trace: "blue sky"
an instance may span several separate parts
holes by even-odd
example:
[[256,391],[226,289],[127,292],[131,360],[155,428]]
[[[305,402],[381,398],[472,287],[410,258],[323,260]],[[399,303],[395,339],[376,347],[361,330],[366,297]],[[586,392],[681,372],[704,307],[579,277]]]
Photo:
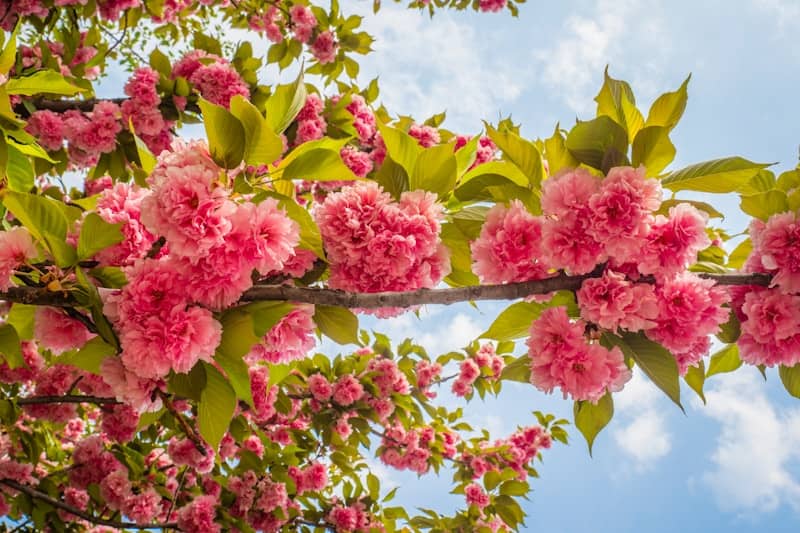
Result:
[[[477,133],[483,120],[511,114],[529,137],[549,135],[557,121],[569,126],[576,117],[590,118],[606,64],[614,77],[629,80],[644,110],[659,93],[676,88],[692,72],[687,110],[673,137],[678,152],[676,166],[735,154],[760,162],[780,162],[776,170],[795,167],[800,139],[800,42],[792,32],[800,23],[800,3],[795,0],[641,0],[584,0],[559,2],[530,0],[516,20],[506,15],[437,14],[433,20],[391,5],[373,17],[366,2],[345,3],[345,9],[364,13],[366,27],[376,36],[375,53],[362,60],[362,80],[380,76],[383,100],[392,112],[423,117],[447,109],[449,129]],[[754,368],[745,368],[732,375],[714,376],[707,384],[709,404],[705,407],[685,389],[686,416],[639,375],[616,397],[617,415],[595,444],[594,458],[590,458],[580,435],[574,434],[570,447],[559,446],[546,453],[530,504],[526,503],[528,529],[566,532],[786,532],[800,530],[800,405],[787,395],[773,371],[765,382]],[[376,325],[397,337],[416,336],[435,353],[461,346],[479,334],[502,305],[481,304],[482,314],[466,306],[432,309],[420,321],[410,315]],[[470,403],[464,410],[475,424],[488,426],[498,437],[532,421],[531,411],[538,409],[571,418],[571,403],[521,385],[510,385],[499,400]],[[387,482],[402,485],[398,500],[408,505],[446,508],[461,505],[460,498],[447,495],[447,478],[435,482],[384,471]],[[733,233],[744,229],[748,220],[735,216],[736,200],[725,199],[728,216],[720,225]]]

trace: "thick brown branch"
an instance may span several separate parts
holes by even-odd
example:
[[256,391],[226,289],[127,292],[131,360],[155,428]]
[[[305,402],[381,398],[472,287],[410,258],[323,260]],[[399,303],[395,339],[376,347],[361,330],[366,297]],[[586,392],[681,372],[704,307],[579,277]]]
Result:
[[[440,289],[423,289],[406,292],[356,293],[327,289],[293,287],[289,286],[256,286],[245,292],[241,300],[246,301],[279,300],[353,308],[408,307],[425,304],[441,304],[446,305],[466,301],[489,300],[513,300],[560,290],[578,290],[583,281],[593,275],[569,276],[561,274],[548,279],[500,285],[487,285]],[[700,277],[714,280],[721,285],[755,285],[768,286],[772,277],[767,274],[719,274],[699,273]],[[652,278],[642,280],[652,282]]]
[[[83,100],[74,100],[67,99],[61,100],[42,98],[37,98],[29,102],[38,110],[48,110],[61,113],[71,110],[77,110],[86,112],[90,112],[99,101],[110,101],[119,104],[123,103],[127,98],[118,98],[98,99],[94,98]],[[23,104],[19,104],[14,107],[14,111],[22,116],[28,116],[28,112]]]
[[54,507],[90,522],[94,524],[107,526],[117,528],[122,528],[143,530],[154,529],[173,529],[177,528],[177,523],[147,524],[139,524],[128,522],[124,522],[109,520],[97,517],[65,503],[45,493],[12,480],[8,479],[0,479],[0,483],[8,487],[28,495],[32,498],[42,501],[49,504]]
[[49,396],[35,396],[17,399],[16,404],[22,406],[26,405],[47,404],[82,403],[88,403],[98,405],[113,405],[122,403],[114,398],[84,395],[53,395]]
[[[358,293],[322,288],[307,288],[282,285],[257,285],[245,292],[241,298],[242,302],[273,300],[315,304],[351,308],[409,307],[426,304],[441,304],[446,305],[467,301],[490,300],[513,300],[560,290],[578,290],[583,281],[594,275],[571,276],[560,274],[548,279],[498,285],[485,285],[440,289],[423,289],[406,292]],[[0,292],[0,300],[28,304],[60,307],[77,305],[76,301],[67,294],[53,292],[43,288],[11,287],[7,292]],[[759,273],[752,274],[736,273],[715,274],[709,273],[699,273],[700,278],[711,279],[722,285],[750,285],[769,286],[772,275]],[[653,278],[644,278],[640,281],[653,282]]]

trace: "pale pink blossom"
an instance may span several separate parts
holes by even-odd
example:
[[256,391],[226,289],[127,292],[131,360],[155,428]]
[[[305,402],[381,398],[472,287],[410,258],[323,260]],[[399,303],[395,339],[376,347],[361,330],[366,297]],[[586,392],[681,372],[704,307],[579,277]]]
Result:
[[5,231],[0,231],[0,291],[5,291],[12,286],[12,277],[16,269],[39,255],[35,245],[28,230],[22,227],[15,227]]
[[34,337],[40,346],[51,351],[55,354],[60,354],[67,351],[81,347],[90,339],[97,335],[91,333],[81,321],[68,315],[64,312],[50,307],[37,307],[34,325]]

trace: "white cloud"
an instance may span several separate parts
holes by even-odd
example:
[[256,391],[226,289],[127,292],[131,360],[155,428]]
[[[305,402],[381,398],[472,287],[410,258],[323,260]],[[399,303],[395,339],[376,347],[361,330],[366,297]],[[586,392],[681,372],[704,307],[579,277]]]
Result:
[[364,28],[375,37],[374,52],[360,60],[362,70],[359,81],[363,84],[374,76],[380,76],[381,100],[393,114],[410,114],[422,119],[444,110],[448,112],[447,128],[476,133],[481,127],[480,119],[493,118],[501,111],[508,111],[508,104],[518,98],[526,83],[526,69],[520,69],[517,63],[505,60],[502,55],[497,53],[485,34],[479,34],[467,22],[459,22],[455,16],[444,12],[438,13],[433,21],[422,13],[399,6],[390,5],[382,7],[380,16],[369,16],[364,19]]
[[602,80],[601,73],[606,65],[610,66],[612,76],[619,77],[621,71],[627,71],[638,96],[651,97],[662,84],[659,78],[669,51],[668,39],[664,38],[663,23],[658,5],[651,1],[619,0],[597,0],[590,16],[572,15],[565,20],[563,35],[552,46],[534,51],[534,59],[542,65],[542,81],[550,90],[561,94],[566,103],[577,113],[590,112],[594,106],[593,97],[596,93]]
[[788,504],[800,513],[800,469],[796,466],[800,457],[800,409],[781,409],[770,403],[764,392],[764,385],[757,373],[739,372],[719,377],[718,385],[706,393],[708,404],[701,412],[722,424],[722,430],[717,440],[717,446],[711,457],[714,467],[703,474],[702,480],[712,492],[721,509],[740,513],[773,511],[783,504]]
[[666,456],[671,449],[672,441],[663,412],[666,403],[661,392],[638,371],[624,389],[614,397],[617,414],[622,421],[615,419],[612,433],[615,441],[622,451],[632,459],[636,470],[643,471],[653,466],[656,461]]
[[[800,20],[800,4],[795,0],[752,0],[753,5],[759,10],[765,13],[773,19],[780,30],[785,30],[796,25]],[[794,30],[790,33],[794,36]]]

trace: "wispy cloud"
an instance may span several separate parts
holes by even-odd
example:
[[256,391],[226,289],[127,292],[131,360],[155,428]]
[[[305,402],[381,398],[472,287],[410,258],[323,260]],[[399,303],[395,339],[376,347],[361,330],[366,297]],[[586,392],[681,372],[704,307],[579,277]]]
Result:
[[362,83],[375,76],[380,76],[382,94],[381,99],[393,114],[411,114],[421,119],[444,110],[449,114],[446,126],[468,132],[480,130],[482,118],[494,118],[502,111],[508,111],[509,104],[518,98],[526,84],[525,75],[515,61],[503,59],[464,19],[444,12],[439,14],[432,20],[422,13],[399,6],[390,5],[382,7],[380,16],[364,18],[364,28],[375,37],[375,52],[361,60]]
[[534,59],[542,65],[542,81],[547,88],[560,94],[566,103],[577,113],[586,113],[593,108],[592,98],[599,87],[602,71],[606,65],[611,65],[612,74],[624,71],[633,82],[639,94],[649,97],[660,85],[659,76],[669,51],[668,40],[664,38],[663,24],[658,4],[652,1],[616,0],[596,0],[591,16],[571,15],[564,22],[562,35],[550,47],[534,50]]
[[721,423],[722,429],[711,457],[714,467],[703,474],[702,480],[712,492],[721,509],[742,514],[773,511],[785,503],[800,513],[800,469],[797,462],[800,458],[800,409],[784,409],[772,404],[766,396],[764,384],[756,372],[739,372],[719,377],[718,385],[706,393],[708,404],[701,413]]
[[672,440],[663,412],[664,407],[669,407],[661,392],[638,371],[622,392],[615,395],[615,407],[620,419],[613,422],[615,428],[612,433],[615,441],[622,451],[632,459],[635,469],[639,471],[647,470],[668,454],[672,446]]

